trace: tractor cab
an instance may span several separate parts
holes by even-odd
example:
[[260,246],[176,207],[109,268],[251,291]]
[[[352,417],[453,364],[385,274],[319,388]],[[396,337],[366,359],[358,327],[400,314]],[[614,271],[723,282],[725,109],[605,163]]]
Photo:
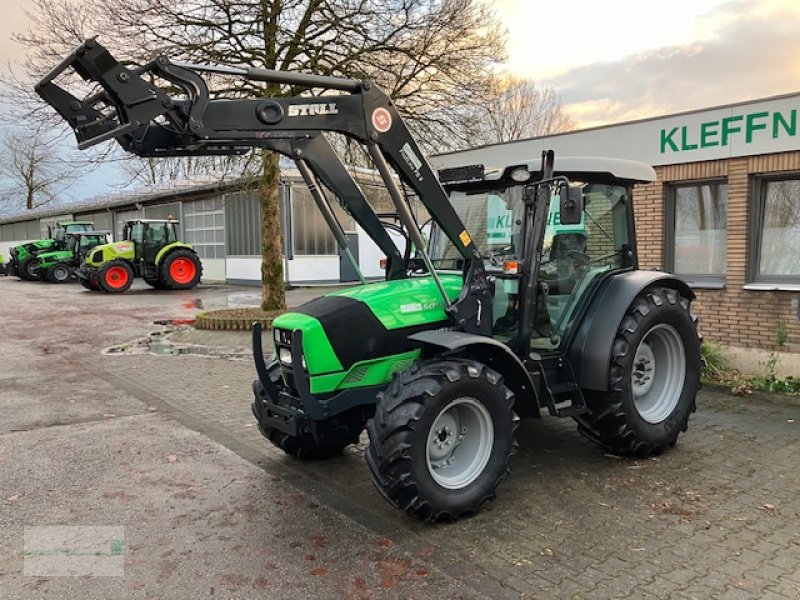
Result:
[[74,255],[79,263],[85,259],[93,248],[100,245],[106,244],[111,233],[110,231],[87,230],[85,231],[80,231],[67,234],[66,239],[66,249]]
[[61,249],[66,248],[68,234],[92,231],[94,230],[94,223],[90,221],[66,221],[64,222],[57,222],[55,229],[48,225],[48,237],[55,240],[57,247]]
[[[652,169],[640,163],[617,159],[585,157],[561,157],[548,190],[549,199],[538,249],[528,241],[534,224],[529,214],[538,186],[530,183],[542,169],[540,159],[489,169],[479,166],[441,171],[440,177],[452,204],[484,257],[489,279],[494,283],[494,300],[492,308],[492,337],[513,345],[519,334],[523,271],[537,265],[538,295],[531,330],[529,351],[556,352],[568,339],[577,316],[598,283],[610,274],[636,268],[633,227],[632,187],[635,182],[651,181]],[[434,225],[429,251],[436,269],[460,272],[463,267],[461,257],[439,227]],[[562,215],[563,201],[573,202],[577,214]]]
[[149,219],[138,219],[125,222],[123,238],[134,243],[136,260],[142,260],[146,263],[154,264],[156,257],[161,250],[167,246],[177,242],[179,238],[177,228],[179,221],[174,219],[161,220]]

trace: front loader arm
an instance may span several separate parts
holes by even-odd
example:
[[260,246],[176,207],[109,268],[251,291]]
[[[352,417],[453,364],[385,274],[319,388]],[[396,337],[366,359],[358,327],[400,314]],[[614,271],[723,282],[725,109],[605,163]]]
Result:
[[[81,149],[115,138],[126,151],[143,156],[169,156],[239,154],[250,148],[275,149],[279,139],[313,138],[320,131],[334,131],[350,137],[368,148],[404,224],[439,288],[448,312],[457,327],[485,335],[491,331],[491,291],[479,252],[391,99],[372,82],[261,69],[235,69],[177,64],[162,56],[136,69],[121,65],[102,45],[92,39],[86,41],[38,83],[35,90],[72,126]],[[422,237],[387,165],[413,190],[464,259],[465,284],[459,299],[451,304],[423,246]],[[197,71],[221,72],[263,82],[338,91],[338,94],[250,99],[210,99],[208,88]],[[85,80],[98,83],[103,91],[80,101],[53,81],[71,67]],[[181,94],[170,93],[146,80],[153,75],[168,80]],[[309,163],[323,182],[330,183],[330,165]]]

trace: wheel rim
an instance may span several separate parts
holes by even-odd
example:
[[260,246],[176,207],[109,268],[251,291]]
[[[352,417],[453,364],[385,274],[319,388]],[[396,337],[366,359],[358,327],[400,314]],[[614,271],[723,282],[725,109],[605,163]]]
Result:
[[105,278],[106,284],[110,287],[117,289],[124,287],[128,280],[128,275],[125,269],[119,266],[113,266],[107,270]]
[[52,271],[52,275],[55,280],[60,282],[66,280],[68,276],[67,270],[63,267],[55,267]]
[[494,433],[492,419],[486,407],[475,399],[470,397],[462,397],[448,404],[437,416],[429,432],[426,448],[427,465],[431,476],[438,485],[448,489],[460,489],[467,486],[480,476],[487,464],[492,453]]
[[172,262],[169,268],[169,272],[172,279],[179,284],[185,284],[190,282],[194,279],[196,272],[196,267],[193,261],[187,258],[179,257]]
[[37,265],[36,261],[32,260],[27,263],[26,267],[26,271],[29,277],[36,277],[37,275],[37,268],[36,270]]
[[680,334],[670,324],[659,324],[650,329],[641,341],[634,356],[631,380],[631,389],[633,394],[635,407],[641,418],[651,424],[661,423],[670,416],[678,404],[684,386],[686,371],[686,361],[684,347]]

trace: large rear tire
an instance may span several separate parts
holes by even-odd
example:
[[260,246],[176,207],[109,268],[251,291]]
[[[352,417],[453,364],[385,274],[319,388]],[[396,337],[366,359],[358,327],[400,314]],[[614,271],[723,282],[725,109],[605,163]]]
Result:
[[379,395],[375,417],[366,423],[370,443],[366,458],[375,486],[388,501],[412,515],[430,522],[455,520],[478,512],[485,501],[494,498],[497,486],[508,470],[509,460],[516,446],[514,435],[517,419],[513,411],[514,394],[504,385],[502,376],[477,361],[462,359],[434,360],[420,364],[396,377],[388,389]]
[[647,289],[635,299],[621,323],[613,347],[609,375],[609,392],[584,391],[589,414],[576,417],[580,432],[612,453],[645,457],[659,454],[667,448],[674,446],[680,433],[687,430],[690,414],[695,411],[702,364],[700,356],[700,339],[697,333],[697,318],[690,311],[690,300],[672,288]]
[[164,259],[160,267],[161,277],[165,289],[181,290],[194,288],[200,281],[202,274],[202,265],[200,260],[196,253],[187,249],[179,248],[169,253]]
[[126,262],[122,260],[112,260],[105,265],[98,273],[97,283],[102,290],[108,293],[122,293],[128,290],[132,285],[134,274],[130,265]]

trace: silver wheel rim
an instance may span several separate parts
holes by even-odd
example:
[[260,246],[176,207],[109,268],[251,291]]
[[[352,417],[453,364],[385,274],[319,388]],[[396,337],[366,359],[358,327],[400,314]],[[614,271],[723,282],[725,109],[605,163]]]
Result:
[[56,267],[53,271],[53,276],[55,280],[59,281],[63,281],[67,279],[68,273],[66,269],[62,267]]
[[462,489],[477,479],[485,468],[491,455],[494,439],[494,431],[492,419],[486,407],[474,398],[462,397],[451,402],[438,414],[429,432],[426,448],[426,456],[428,469],[435,482],[446,489]]
[[29,261],[26,266],[26,270],[28,275],[32,277],[36,277],[37,273],[36,267],[37,265],[36,261]]
[[678,332],[669,324],[658,324],[651,328],[641,341],[634,356],[631,380],[631,387],[635,407],[641,418],[651,424],[661,423],[670,416],[678,404],[684,386],[686,371],[686,360],[683,342]]

